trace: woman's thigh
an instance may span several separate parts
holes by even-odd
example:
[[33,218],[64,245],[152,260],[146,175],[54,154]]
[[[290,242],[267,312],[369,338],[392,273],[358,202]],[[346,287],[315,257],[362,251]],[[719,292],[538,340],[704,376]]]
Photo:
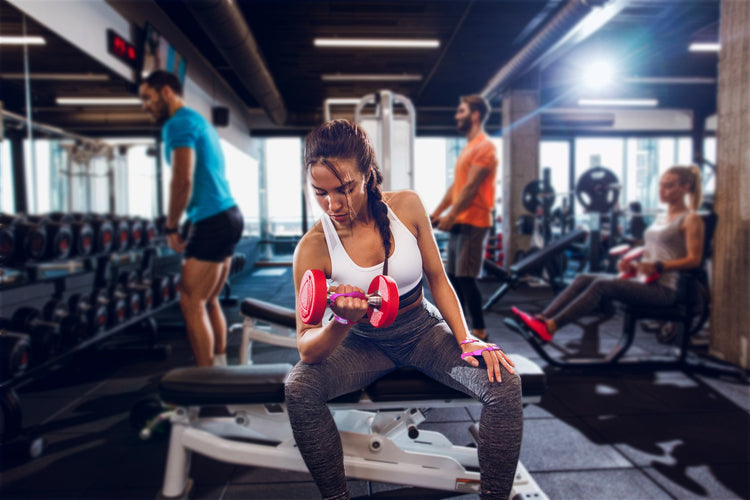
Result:
[[317,394],[317,398],[327,401],[341,395],[361,389],[392,370],[397,366],[373,342],[350,334],[332,354],[320,363],[308,364],[300,361],[293,369],[287,380],[287,391],[303,391],[310,396]]

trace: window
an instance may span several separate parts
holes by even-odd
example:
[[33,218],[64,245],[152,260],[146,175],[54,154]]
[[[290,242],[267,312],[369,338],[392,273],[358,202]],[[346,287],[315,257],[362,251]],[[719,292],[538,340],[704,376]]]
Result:
[[7,140],[0,140],[0,212],[11,214],[15,212],[15,196],[13,172],[11,152],[11,143]]
[[245,219],[244,235],[260,235],[260,225],[258,161],[226,141],[220,140],[225,159],[226,176],[233,196]]
[[[157,190],[156,171],[156,162],[154,157],[148,155],[148,146],[143,143],[127,147],[127,156],[117,163],[127,172],[127,185],[123,187],[126,192],[128,202],[125,211],[128,215],[154,219],[158,214],[156,195]],[[100,200],[96,201],[101,204]]]
[[704,157],[709,163],[704,164],[702,169],[703,177],[703,192],[704,196],[709,195],[714,195],[716,187],[716,173],[715,169],[717,154],[717,142],[715,137],[708,137],[704,139]]
[[448,187],[447,170],[447,153],[446,140],[442,138],[416,138],[415,144],[414,186],[416,191],[420,196],[428,212],[434,210],[440,202]]
[[[288,236],[293,235],[300,236],[302,232],[301,216],[302,212],[302,140],[298,138],[272,138],[264,140],[263,159],[263,167],[266,179],[268,228],[269,233],[276,236]],[[314,209],[318,204],[311,203]]]
[[566,198],[565,193],[572,191],[574,187],[570,186],[570,172],[569,157],[570,143],[567,141],[541,141],[540,146],[540,169],[539,178],[543,179],[542,168],[550,168],[550,182],[557,195],[552,208],[562,205],[563,199]]

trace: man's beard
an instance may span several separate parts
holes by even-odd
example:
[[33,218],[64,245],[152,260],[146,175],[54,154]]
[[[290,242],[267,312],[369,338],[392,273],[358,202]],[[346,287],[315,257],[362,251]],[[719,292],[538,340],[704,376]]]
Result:
[[468,133],[471,128],[471,122],[467,119],[462,119],[457,121],[456,127],[459,133]]
[[160,100],[157,107],[154,111],[153,118],[157,125],[162,126],[169,118],[168,108],[166,102]]

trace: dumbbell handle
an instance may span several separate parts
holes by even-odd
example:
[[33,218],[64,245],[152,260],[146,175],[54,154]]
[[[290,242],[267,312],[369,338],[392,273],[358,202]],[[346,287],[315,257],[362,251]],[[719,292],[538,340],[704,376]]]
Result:
[[363,299],[367,300],[368,305],[375,307],[380,307],[382,303],[382,298],[378,292],[370,294],[365,294],[361,292],[339,293],[329,290],[328,293],[327,298],[332,304],[339,297],[343,296],[346,297],[351,297]]

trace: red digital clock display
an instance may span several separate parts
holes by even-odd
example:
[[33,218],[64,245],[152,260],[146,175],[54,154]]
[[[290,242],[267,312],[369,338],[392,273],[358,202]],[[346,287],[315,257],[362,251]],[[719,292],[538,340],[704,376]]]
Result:
[[132,68],[137,69],[138,61],[138,56],[135,46],[116,33],[112,29],[107,29],[108,47],[108,52]]

